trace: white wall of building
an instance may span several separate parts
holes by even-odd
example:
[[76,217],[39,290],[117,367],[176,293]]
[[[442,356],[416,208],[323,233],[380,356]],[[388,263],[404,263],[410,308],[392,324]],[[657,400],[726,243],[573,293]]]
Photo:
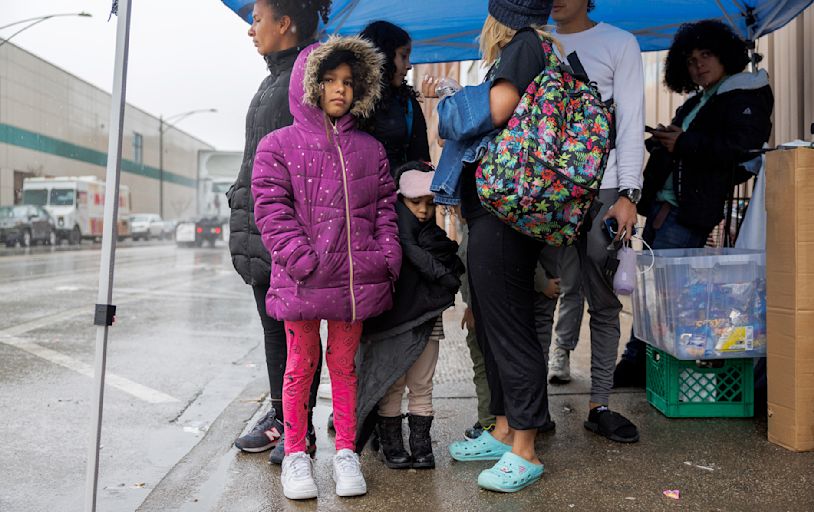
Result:
[[[14,172],[42,176],[93,175],[105,179],[111,95],[11,43],[0,46],[0,204],[10,204],[14,199]],[[132,212],[159,213],[159,185],[163,181],[164,203],[164,217],[171,219],[194,215],[199,151],[215,148],[173,127],[165,128],[163,180],[159,180],[159,118],[127,104],[125,115],[121,182],[131,188]]]

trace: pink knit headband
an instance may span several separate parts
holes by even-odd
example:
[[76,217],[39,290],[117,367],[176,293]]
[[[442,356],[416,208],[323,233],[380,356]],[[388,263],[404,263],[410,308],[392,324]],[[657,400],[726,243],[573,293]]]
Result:
[[435,195],[429,190],[434,176],[434,171],[430,172],[426,172],[417,170],[409,170],[402,173],[399,180],[399,188],[398,193],[405,197],[413,199],[425,196],[430,196]]

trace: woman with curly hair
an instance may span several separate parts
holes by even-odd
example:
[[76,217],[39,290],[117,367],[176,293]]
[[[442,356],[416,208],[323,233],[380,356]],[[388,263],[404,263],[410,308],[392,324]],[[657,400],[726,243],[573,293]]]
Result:
[[376,21],[369,24],[359,35],[372,42],[385,57],[382,81],[382,96],[372,117],[362,123],[361,127],[370,133],[384,145],[390,165],[391,173],[407,161],[421,161],[428,162],[430,158],[426,122],[414,88],[407,84],[405,78],[411,68],[410,57],[412,46],[410,35],[400,27],[385,21]]
[[[670,125],[656,127],[646,145],[651,155],[644,171],[644,185],[638,213],[647,217],[643,238],[655,249],[703,247],[712,230],[724,217],[724,204],[734,186],[749,177],[741,165],[756,157],[754,150],[759,150],[770,137],[773,96],[766,71],[744,72],[750,61],[747,44],[725,24],[716,20],[705,20],[680,26],[668,53],[665,69],[665,85],[675,93],[692,93],[688,100],[680,107]],[[644,344],[633,336],[614,374],[615,385],[643,385],[645,371]]]

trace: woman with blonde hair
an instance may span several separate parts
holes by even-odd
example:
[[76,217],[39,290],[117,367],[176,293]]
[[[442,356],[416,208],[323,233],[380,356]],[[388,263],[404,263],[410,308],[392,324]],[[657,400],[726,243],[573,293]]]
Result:
[[[546,59],[540,37],[549,37],[542,30],[551,9],[551,2],[538,0],[490,0],[480,42],[484,62],[491,67],[483,84],[465,89],[439,103],[439,132],[446,142],[433,185],[437,203],[460,204],[469,228],[469,240],[467,269],[478,341],[484,356],[490,391],[490,412],[496,416],[496,427],[475,439],[453,443],[449,449],[453,458],[460,461],[495,460],[495,466],[480,473],[477,483],[483,488],[500,492],[517,492],[542,477],[543,466],[534,449],[535,435],[551,425],[548,409],[545,353],[535,331],[534,274],[539,261],[554,276],[557,250],[520,233],[491,214],[481,205],[475,186],[475,171],[488,143],[508,122],[528,86],[545,67]],[[423,92],[428,93],[432,84],[427,82]]]

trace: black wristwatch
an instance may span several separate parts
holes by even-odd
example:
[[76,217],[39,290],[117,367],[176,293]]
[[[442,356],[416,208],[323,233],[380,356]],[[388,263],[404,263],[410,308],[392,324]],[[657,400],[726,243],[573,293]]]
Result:
[[641,199],[641,190],[639,189],[627,188],[629,189],[620,189],[619,192],[620,197],[625,197],[629,200],[634,204],[638,204]]

